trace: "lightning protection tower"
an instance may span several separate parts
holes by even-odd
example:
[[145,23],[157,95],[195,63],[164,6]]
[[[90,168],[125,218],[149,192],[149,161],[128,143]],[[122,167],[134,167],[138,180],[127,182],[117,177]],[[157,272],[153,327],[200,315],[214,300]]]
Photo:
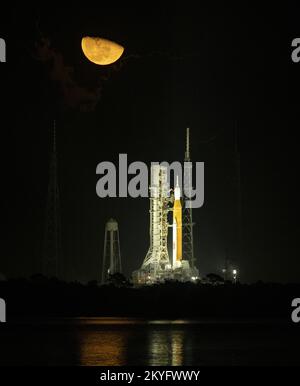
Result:
[[121,260],[119,234],[118,225],[117,221],[111,218],[106,224],[105,229],[104,246],[103,259],[102,278],[101,282],[103,284],[108,281],[110,275],[117,273],[122,273]]
[[189,127],[186,130],[186,147],[184,163],[184,198],[183,219],[182,228],[183,250],[183,258],[189,261],[190,266],[193,270],[195,267],[195,261],[193,243],[193,228],[194,224],[192,218],[192,209],[188,202],[191,198],[192,182],[192,165],[190,155],[190,146]]
[[57,170],[57,161],[56,138],[56,124],[54,120],[52,135],[52,149],[50,158],[48,190],[45,222],[44,245],[42,271],[45,276],[50,277],[60,277],[61,273],[62,248],[61,243],[61,229],[60,206],[60,200],[58,179]]

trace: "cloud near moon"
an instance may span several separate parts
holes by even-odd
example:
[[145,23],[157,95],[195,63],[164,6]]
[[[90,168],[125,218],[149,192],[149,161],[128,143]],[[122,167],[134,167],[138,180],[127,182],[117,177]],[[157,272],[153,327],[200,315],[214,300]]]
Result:
[[102,89],[103,81],[108,79],[103,77],[105,76],[98,77],[93,88],[88,87],[80,82],[75,76],[75,67],[67,65],[63,54],[51,45],[50,39],[43,37],[37,41],[36,41],[33,53],[34,58],[39,61],[44,62],[49,73],[51,81],[53,81],[57,87],[58,95],[55,95],[54,100],[59,99],[62,108],[78,109],[81,111],[93,111],[100,99]]
[[87,59],[96,64],[101,65],[108,65],[113,63],[117,61],[122,55],[124,51],[124,47],[112,41],[105,39],[97,37],[83,37],[81,43],[82,50]]

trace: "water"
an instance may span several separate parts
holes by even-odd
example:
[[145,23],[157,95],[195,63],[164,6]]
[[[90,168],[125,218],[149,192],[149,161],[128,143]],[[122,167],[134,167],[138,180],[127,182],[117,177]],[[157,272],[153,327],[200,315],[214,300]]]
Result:
[[300,365],[298,350],[300,346],[300,327],[291,323],[282,323],[278,321],[252,322],[242,322],[207,320],[194,321],[190,320],[147,320],[124,318],[75,318],[71,319],[56,319],[40,321],[34,320],[2,324],[0,326],[0,365],[151,365],[197,365],[201,366],[218,365]]

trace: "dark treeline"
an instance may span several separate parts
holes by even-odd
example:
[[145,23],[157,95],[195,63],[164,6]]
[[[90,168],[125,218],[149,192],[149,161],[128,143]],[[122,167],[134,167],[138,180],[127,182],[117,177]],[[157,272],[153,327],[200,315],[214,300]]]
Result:
[[293,299],[300,296],[300,284],[287,284],[259,283],[250,285],[225,283],[221,285],[198,284],[171,282],[157,285],[135,288],[126,283],[122,286],[110,285],[99,286],[94,282],[84,285],[77,282],[68,283],[53,279],[48,279],[41,277],[34,277],[29,280],[23,279],[17,279],[0,282],[0,297],[6,300],[8,317],[79,316],[126,316],[151,318],[226,317],[256,318],[261,317],[279,317],[290,318],[292,310],[291,303]]

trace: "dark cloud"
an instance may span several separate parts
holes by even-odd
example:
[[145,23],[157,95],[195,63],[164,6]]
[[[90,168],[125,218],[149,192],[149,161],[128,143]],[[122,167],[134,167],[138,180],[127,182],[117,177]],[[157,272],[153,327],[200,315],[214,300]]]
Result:
[[47,38],[42,37],[35,45],[34,58],[46,64],[48,69],[50,78],[57,86],[57,91],[60,95],[60,99],[63,107],[71,109],[78,109],[82,111],[90,111],[94,109],[101,97],[102,84],[105,79],[104,77],[98,77],[96,85],[92,88],[86,87],[78,82],[74,75],[74,67],[67,65],[61,52],[59,52],[56,48],[52,47],[50,40]]

